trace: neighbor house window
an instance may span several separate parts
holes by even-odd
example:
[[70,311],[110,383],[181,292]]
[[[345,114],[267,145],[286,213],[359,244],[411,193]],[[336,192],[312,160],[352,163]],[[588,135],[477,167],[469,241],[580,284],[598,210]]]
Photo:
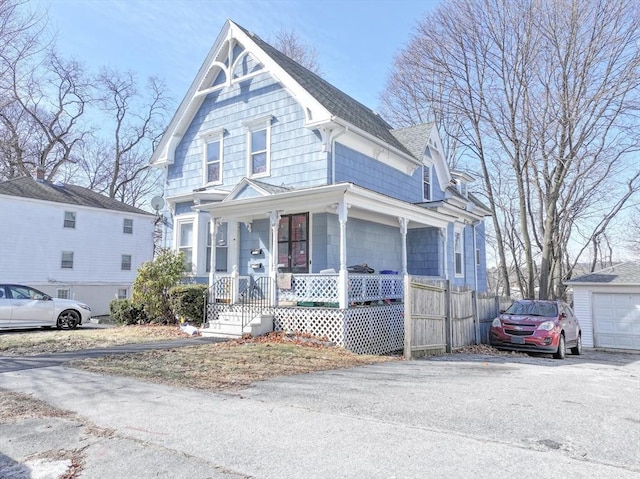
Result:
[[204,176],[203,180],[205,184],[212,183],[222,183],[223,147],[223,138],[224,130],[218,130],[220,131],[211,132],[204,136]]
[[463,236],[461,232],[455,232],[454,237],[454,243],[455,265],[455,276],[463,276],[463,252],[464,248],[463,241]]
[[423,165],[423,201],[431,201],[431,167],[427,165]]
[[127,288],[119,288],[117,292],[117,299],[126,299],[128,296],[128,292]]
[[73,268],[74,258],[74,253],[72,252],[64,251],[62,252],[61,263],[61,268],[66,269],[71,269]]
[[65,211],[64,216],[64,228],[68,228],[75,229],[76,223],[76,213],[74,212],[69,211]]
[[481,264],[480,259],[480,249],[478,248],[476,248],[476,265],[480,266],[479,265]]
[[123,222],[123,233],[126,234],[133,234],[133,219],[124,219]]
[[178,248],[180,252],[184,253],[185,267],[185,271],[191,272],[193,268],[193,247],[194,233],[193,228],[194,230],[193,222],[181,222],[179,228]]
[[71,293],[70,289],[66,288],[62,289],[58,289],[56,290],[56,294],[57,298],[62,299],[71,299]]
[[268,176],[270,173],[270,153],[271,131],[271,124],[272,116],[270,115],[263,118],[252,121],[244,124],[248,130],[247,134],[248,166],[248,176],[252,177],[259,176]]
[[127,254],[123,254],[121,257],[121,270],[125,271],[129,271],[131,270],[132,262],[132,256]]

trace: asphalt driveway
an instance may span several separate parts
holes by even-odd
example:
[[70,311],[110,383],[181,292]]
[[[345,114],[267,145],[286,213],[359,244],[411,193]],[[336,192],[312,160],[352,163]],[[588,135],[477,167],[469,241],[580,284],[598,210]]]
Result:
[[[74,418],[15,420],[0,425],[0,477],[31,477],[55,451],[71,451],[85,463],[81,478],[246,478],[414,478],[418,477],[529,478],[636,478],[640,477],[640,355],[586,351],[582,357],[569,356],[564,362],[542,357],[483,356],[454,354],[428,360],[392,362],[265,381],[238,393],[212,393],[150,384],[124,378],[105,376],[58,366],[0,373],[0,388],[27,393],[54,406],[75,412]],[[2,475],[2,467],[14,476]]]

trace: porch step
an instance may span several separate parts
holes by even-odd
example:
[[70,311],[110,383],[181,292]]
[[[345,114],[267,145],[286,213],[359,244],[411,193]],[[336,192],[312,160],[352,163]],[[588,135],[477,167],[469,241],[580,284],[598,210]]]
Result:
[[202,336],[224,338],[240,338],[244,334],[249,334],[253,337],[262,335],[273,331],[273,320],[274,316],[271,314],[263,314],[255,316],[251,322],[242,329],[242,315],[238,312],[221,312],[217,321],[210,321],[208,327],[199,329]]

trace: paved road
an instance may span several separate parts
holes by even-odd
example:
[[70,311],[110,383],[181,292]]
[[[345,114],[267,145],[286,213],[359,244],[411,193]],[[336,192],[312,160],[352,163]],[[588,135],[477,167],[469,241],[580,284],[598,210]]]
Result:
[[545,358],[450,355],[431,360],[401,361],[264,381],[238,393],[224,394],[168,387],[55,366],[0,373],[0,388],[26,393],[78,415],[76,419],[32,420],[0,424],[0,450],[17,478],[35,467],[33,453],[63,449],[80,451],[86,464],[81,478],[311,478],[555,478],[564,477],[599,478],[640,478],[640,355],[587,351],[585,355],[561,361]]

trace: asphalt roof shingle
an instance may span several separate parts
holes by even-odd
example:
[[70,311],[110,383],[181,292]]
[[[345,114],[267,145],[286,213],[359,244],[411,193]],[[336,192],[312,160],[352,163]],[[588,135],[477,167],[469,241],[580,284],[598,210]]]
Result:
[[[259,47],[284,69],[287,73],[319,102],[334,115],[345,120],[351,124],[380,139],[406,154],[414,156],[408,148],[391,133],[392,128],[381,116],[329,83],[318,75],[310,71],[251,32],[238,25],[240,29],[254,40]],[[417,158],[422,159],[422,154]]]
[[67,204],[91,207],[131,213],[152,215],[151,213],[110,198],[86,188],[74,185],[66,184],[60,184],[36,180],[30,177],[22,177],[16,179],[0,182],[0,195],[14,196],[19,197]]
[[640,285],[640,262],[624,262],[589,274],[574,278],[566,282],[567,284],[578,283],[616,284],[621,285]]

